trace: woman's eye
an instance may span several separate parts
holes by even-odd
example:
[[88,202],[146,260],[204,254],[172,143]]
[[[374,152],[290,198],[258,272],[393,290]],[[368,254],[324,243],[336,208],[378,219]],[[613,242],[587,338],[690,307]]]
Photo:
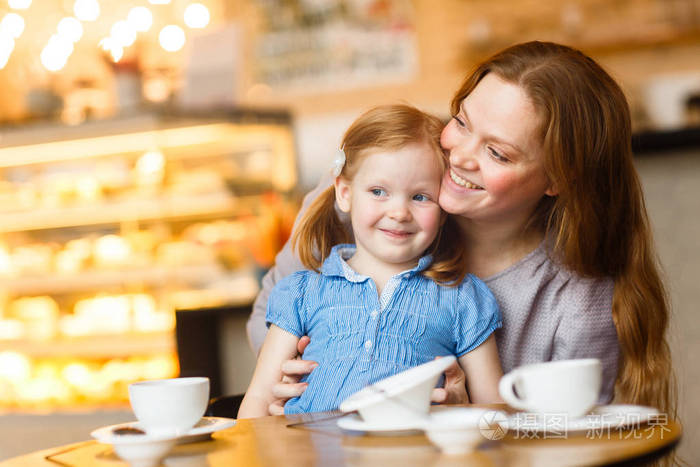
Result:
[[383,189],[377,188],[375,188],[371,190],[372,195],[377,196],[377,197],[385,195],[386,193]]
[[430,199],[427,195],[421,194],[417,194],[413,196],[413,200],[415,201],[424,202],[430,201]]
[[458,115],[454,115],[452,118],[455,120],[460,127],[465,127],[465,123]]
[[503,162],[509,162],[509,159],[504,156],[494,149],[489,147],[488,150],[492,157],[497,160]]

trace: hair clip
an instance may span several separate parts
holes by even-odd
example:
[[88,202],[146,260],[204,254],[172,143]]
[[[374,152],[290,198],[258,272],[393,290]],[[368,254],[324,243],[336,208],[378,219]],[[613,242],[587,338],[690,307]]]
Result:
[[336,178],[340,175],[346,162],[346,156],[343,147],[337,150],[336,157],[333,162],[333,174]]

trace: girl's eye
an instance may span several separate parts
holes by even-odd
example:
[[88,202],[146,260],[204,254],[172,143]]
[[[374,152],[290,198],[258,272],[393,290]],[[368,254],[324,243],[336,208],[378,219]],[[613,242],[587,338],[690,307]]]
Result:
[[427,195],[421,194],[417,194],[413,196],[413,200],[415,201],[424,202],[430,201],[430,199]]
[[464,121],[457,115],[452,116],[452,117],[457,123],[460,127],[464,127],[466,126]]
[[380,188],[372,188],[371,191],[372,195],[377,196],[377,197],[382,196],[386,194],[385,190],[384,190]]
[[509,162],[509,159],[502,155],[496,150],[490,147],[489,146],[488,150],[492,157],[497,160],[501,162]]

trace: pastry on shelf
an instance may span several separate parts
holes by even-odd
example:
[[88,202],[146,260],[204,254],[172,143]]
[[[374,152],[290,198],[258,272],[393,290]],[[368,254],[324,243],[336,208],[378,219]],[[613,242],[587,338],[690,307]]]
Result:
[[173,330],[175,327],[175,315],[173,309],[160,310],[153,296],[149,294],[140,293],[142,294],[134,294],[130,295],[132,308],[133,330],[139,332],[164,332]]
[[170,267],[203,264],[211,264],[216,262],[216,256],[211,248],[193,242],[185,241],[173,241],[160,244],[156,249],[156,260],[158,265]]
[[58,305],[54,299],[48,296],[38,296],[34,297],[24,297],[16,299],[10,302],[7,312],[7,316],[18,320],[24,324],[26,337],[33,340],[47,340],[53,338],[57,333],[58,329],[59,309]]
[[55,248],[54,244],[29,244],[31,245],[18,246],[12,250],[11,257],[13,271],[19,275],[42,274],[49,273],[52,269],[53,256]]
[[66,274],[74,274],[86,268],[92,256],[92,241],[88,238],[79,238],[68,241],[65,245],[63,249],[57,253],[54,258],[54,267],[56,272]]
[[26,337],[26,328],[24,322],[18,319],[0,319],[0,340],[12,340],[24,338]]
[[8,250],[4,245],[0,244],[0,276],[11,276],[15,274],[15,270],[10,252]]
[[132,248],[129,242],[121,236],[111,234],[100,237],[96,240],[93,246],[93,258],[94,264],[98,267],[110,268],[117,267],[121,267],[128,264],[132,257]]
[[146,152],[137,159],[134,168],[134,176],[136,185],[141,186],[159,186],[163,184],[165,173],[166,160],[162,152],[158,150],[152,150]]
[[206,169],[197,169],[195,170],[186,170],[173,174],[168,181],[168,191],[173,194],[192,194],[217,192],[226,190],[226,185],[221,174],[215,171]]

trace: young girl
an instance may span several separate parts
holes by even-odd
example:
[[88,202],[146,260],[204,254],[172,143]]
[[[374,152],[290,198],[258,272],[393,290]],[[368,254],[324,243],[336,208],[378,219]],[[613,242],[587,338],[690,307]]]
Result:
[[[296,231],[292,242],[307,269],[281,279],[270,295],[266,320],[271,325],[258,358],[256,370],[238,414],[239,418],[268,415],[268,406],[274,399],[271,387],[281,379],[281,363],[295,356],[300,336],[312,337],[303,357],[318,362],[318,367],[304,379],[308,386],[303,395],[286,402],[285,413],[335,410],[344,399],[365,386],[441,355],[455,355],[466,375],[471,402],[481,403],[499,401],[497,386],[502,373],[492,332],[502,325],[495,298],[481,280],[464,272],[463,247],[457,228],[436,204],[446,163],[439,143],[442,121],[407,105],[396,105],[373,108],[358,118],[347,130],[337,162],[335,183],[312,204]],[[335,205],[350,216],[355,245],[348,244],[352,239],[338,218]]]

